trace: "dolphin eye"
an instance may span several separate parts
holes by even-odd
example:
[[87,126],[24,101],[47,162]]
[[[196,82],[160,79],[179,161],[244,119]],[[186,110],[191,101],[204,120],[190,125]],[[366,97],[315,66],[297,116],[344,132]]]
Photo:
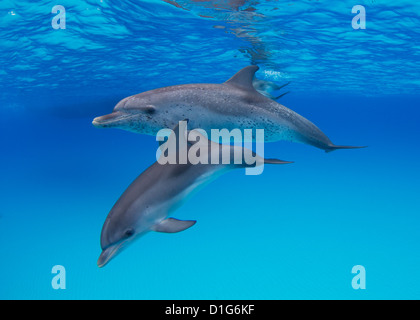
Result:
[[141,109],[143,109],[145,113],[150,114],[156,113],[155,112],[156,110],[155,106],[151,105],[146,105],[146,106]]
[[132,236],[134,234],[134,230],[133,229],[130,229],[126,230],[124,234],[127,238]]

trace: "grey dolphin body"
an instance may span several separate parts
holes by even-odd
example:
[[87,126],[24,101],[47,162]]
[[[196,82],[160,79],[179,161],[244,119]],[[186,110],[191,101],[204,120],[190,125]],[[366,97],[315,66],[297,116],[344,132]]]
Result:
[[172,128],[180,121],[186,118],[190,119],[191,127],[205,129],[210,137],[210,129],[264,129],[264,138],[266,142],[283,140],[308,144],[329,152],[338,149],[358,148],[359,147],[340,146],[333,144],[327,136],[310,121],[275,101],[259,93],[252,85],[255,73],[259,68],[255,66],[248,66],[241,70],[227,81],[221,84],[192,84],[171,86],[157,89],[138,94],[124,99],[118,103],[111,114],[95,118],[92,123],[97,127],[113,127],[144,134],[156,135],[161,128]]
[[[103,226],[100,239],[102,252],[97,262],[98,266],[102,267],[106,264],[129,243],[133,240],[151,231],[170,233],[182,231],[194,225],[196,221],[183,221],[167,217],[179,207],[193,191],[216,178],[220,175],[232,169],[248,167],[245,163],[241,164],[190,164],[162,164],[158,161],[145,170],[125,191],[110,211]],[[248,151],[255,156],[255,165],[260,165],[264,163],[278,164],[291,163],[275,159],[265,159],[246,149],[238,146],[222,145],[208,140],[196,131],[190,131],[201,138],[196,143],[186,142],[187,149],[198,144],[208,145],[208,159],[211,159],[211,153],[218,149],[221,155],[225,147],[232,154],[239,149],[244,156]],[[173,139],[177,136],[185,137],[185,135],[173,135],[168,139]],[[182,152],[178,148],[177,153]]]

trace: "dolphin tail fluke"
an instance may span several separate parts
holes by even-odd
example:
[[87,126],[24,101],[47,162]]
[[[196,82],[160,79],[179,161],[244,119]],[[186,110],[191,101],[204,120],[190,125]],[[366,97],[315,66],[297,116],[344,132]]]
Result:
[[292,161],[287,161],[276,159],[264,159],[264,164],[286,164],[295,163]]
[[365,148],[368,146],[345,146],[335,145],[332,145],[328,146],[328,149],[325,149],[325,151],[326,153],[334,151],[340,149],[354,149]]

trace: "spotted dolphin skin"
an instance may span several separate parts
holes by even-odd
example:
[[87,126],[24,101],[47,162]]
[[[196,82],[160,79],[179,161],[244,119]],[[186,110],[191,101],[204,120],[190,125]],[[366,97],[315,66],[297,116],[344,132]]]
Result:
[[210,137],[210,129],[264,129],[265,142],[283,140],[308,144],[329,152],[338,149],[361,148],[357,147],[334,145],[323,132],[310,121],[275,101],[259,93],[252,84],[256,72],[259,68],[255,66],[248,66],[241,70],[227,81],[221,84],[195,84],[179,85],[161,88],[145,92],[125,98],[118,103],[111,114],[98,117],[93,120],[93,125],[102,128],[113,127],[144,134],[155,135],[161,128],[173,128],[179,121],[188,118],[192,127],[205,129]]
[[[196,136],[188,139],[197,142],[190,142],[185,139],[186,126],[184,132],[179,124],[168,139],[175,139],[180,136],[184,140],[184,144],[189,151],[192,147],[200,149],[203,145],[207,147],[208,164],[193,164],[189,161],[185,164],[161,164],[161,161],[157,161],[142,173],[125,191],[108,214],[103,226],[100,239],[102,252],[97,262],[98,267],[103,267],[124,248],[134,240],[150,231],[173,233],[182,231],[194,225],[196,221],[191,220],[185,221],[167,217],[181,205],[191,193],[226,172],[236,168],[246,168],[250,166],[259,166],[266,163],[275,164],[285,164],[290,162],[274,159],[265,159],[257,155],[248,149],[237,146],[223,145],[210,141],[195,130],[189,132]],[[242,164],[236,164],[232,161],[227,164],[211,164],[211,154],[216,151],[222,156],[225,147],[230,154],[239,150],[244,157],[247,153],[253,153],[255,161],[254,165]],[[179,141],[176,152],[178,157],[182,150],[178,147],[182,144]]]

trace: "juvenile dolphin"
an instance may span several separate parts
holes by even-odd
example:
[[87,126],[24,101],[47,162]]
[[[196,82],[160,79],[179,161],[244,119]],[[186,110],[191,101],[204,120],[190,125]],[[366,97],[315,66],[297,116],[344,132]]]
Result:
[[277,91],[285,87],[291,83],[289,82],[288,82],[280,86],[273,82],[256,78],[257,77],[254,77],[253,82],[253,86],[258,92],[267,97],[274,100],[277,100],[282,97],[291,92],[289,91],[285,92],[278,96],[274,96],[273,97],[272,92]]
[[[179,207],[193,191],[228,171],[237,168],[243,168],[249,166],[244,162],[240,164],[190,164],[161,164],[157,161],[136,178],[132,184],[128,187],[110,211],[103,226],[100,240],[102,252],[97,262],[98,267],[102,267],[106,264],[129,243],[150,231],[173,233],[182,231],[194,225],[196,221],[191,220],[185,221],[167,217]],[[265,159],[246,149],[238,146],[222,145],[208,140],[196,130],[189,132],[194,135],[191,139],[198,142],[193,143],[186,140],[186,135],[178,125],[169,139],[176,139],[179,135],[184,141],[187,149],[198,144],[208,145],[208,160],[217,148],[220,156],[226,147],[232,153],[239,149],[244,156],[250,152],[255,156],[255,165],[258,166],[266,163],[277,164],[291,163],[275,159]],[[177,143],[177,154],[183,151],[179,147],[182,143]]]
[[253,86],[253,79],[256,72],[259,68],[255,66],[249,66],[242,69],[227,81],[221,84],[195,84],[179,85],[161,88],[141,93],[121,100],[115,107],[113,113],[93,119],[93,125],[104,128],[113,127],[144,134],[155,135],[161,128],[172,128],[180,121],[186,118],[190,119],[192,127],[205,129],[210,136],[210,129],[264,129],[264,141],[273,141],[284,140],[309,144],[327,152],[339,149],[361,148],[357,147],[334,145],[323,132],[310,121],[275,101],[259,93]]

